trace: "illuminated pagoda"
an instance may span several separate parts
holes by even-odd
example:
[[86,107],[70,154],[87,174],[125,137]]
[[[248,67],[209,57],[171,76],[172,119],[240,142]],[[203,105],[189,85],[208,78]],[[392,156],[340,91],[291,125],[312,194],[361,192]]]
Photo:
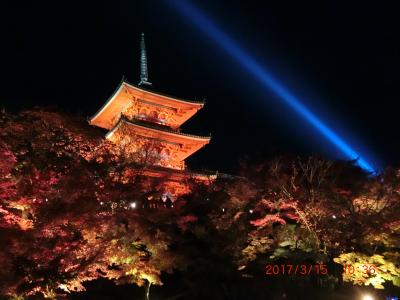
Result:
[[140,44],[141,51],[140,58],[140,81],[138,85],[134,85],[123,80],[114,93],[98,112],[90,118],[89,124],[109,130],[105,137],[122,149],[125,156],[143,168],[145,176],[163,178],[167,178],[163,191],[175,196],[188,192],[188,187],[184,184],[184,179],[191,178],[207,183],[215,179],[216,175],[208,175],[189,172],[186,168],[185,159],[209,143],[211,136],[199,136],[180,132],[180,126],[195,114],[204,106],[204,102],[182,99],[161,94],[150,90],[151,84],[148,79],[147,59],[143,32]]

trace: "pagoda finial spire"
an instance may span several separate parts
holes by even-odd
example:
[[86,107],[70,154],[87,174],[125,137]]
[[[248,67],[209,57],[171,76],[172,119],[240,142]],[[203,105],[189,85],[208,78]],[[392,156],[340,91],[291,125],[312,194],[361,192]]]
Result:
[[140,49],[141,50],[140,57],[140,80],[139,85],[151,85],[151,84],[148,80],[148,76],[147,59],[146,50],[145,46],[144,33],[141,34]]

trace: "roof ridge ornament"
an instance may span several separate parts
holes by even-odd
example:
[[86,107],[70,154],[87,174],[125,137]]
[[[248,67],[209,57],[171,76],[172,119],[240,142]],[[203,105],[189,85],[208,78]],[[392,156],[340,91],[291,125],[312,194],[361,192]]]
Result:
[[138,85],[140,86],[143,85],[151,85],[153,84],[148,81],[148,76],[147,57],[145,45],[144,34],[142,31],[141,35],[140,48],[140,81]]

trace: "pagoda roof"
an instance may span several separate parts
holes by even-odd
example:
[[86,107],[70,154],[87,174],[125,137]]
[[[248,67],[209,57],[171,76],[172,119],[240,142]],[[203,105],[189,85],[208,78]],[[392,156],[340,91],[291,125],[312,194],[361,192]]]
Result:
[[116,125],[123,111],[132,101],[131,95],[140,101],[157,106],[171,108],[177,111],[181,110],[181,116],[177,117],[177,122],[179,126],[195,114],[200,109],[204,106],[204,101],[198,101],[178,98],[146,89],[130,83],[124,80],[123,79],[115,91],[105,104],[100,108],[98,112],[89,119],[89,123],[110,130]]
[[216,172],[199,172],[188,170],[180,170],[158,166],[145,166],[144,173],[151,176],[158,177],[168,177],[173,180],[179,180],[191,178],[197,180],[203,181],[210,180],[215,180],[219,174]]
[[127,119],[125,116],[121,116],[120,120],[114,128],[114,129],[109,132],[106,136],[107,136],[117,129],[118,126],[121,126],[122,123],[125,123],[131,126],[137,126],[155,131],[159,131],[164,132],[168,134],[174,135],[190,140],[195,140],[210,141],[211,137],[211,135],[207,136],[203,136],[184,133],[172,130],[167,127],[156,124],[153,124],[139,120],[134,119],[132,120]]
[[137,120],[128,120],[126,117],[122,116],[116,126],[110,131],[106,134],[106,138],[112,140],[114,134],[121,130],[123,131],[123,135],[128,134],[123,130],[127,130],[135,134],[148,138],[156,139],[170,143],[180,144],[184,147],[179,152],[179,159],[183,160],[210,142],[212,136],[202,136],[178,132],[170,129],[147,123]]
[[124,79],[125,80],[122,80],[121,84],[125,84],[132,88],[145,91],[149,93],[155,94],[155,95],[164,97],[174,101],[182,102],[183,103],[187,103],[204,106],[205,102],[206,101],[201,101],[192,99],[182,98],[174,96],[164,93],[160,92],[156,92],[151,89],[147,88],[145,88],[142,86],[137,85],[130,82]]

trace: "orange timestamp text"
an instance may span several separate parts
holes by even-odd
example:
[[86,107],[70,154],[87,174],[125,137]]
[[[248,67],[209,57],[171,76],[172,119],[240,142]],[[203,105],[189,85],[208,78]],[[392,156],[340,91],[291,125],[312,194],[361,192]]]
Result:
[[274,276],[281,275],[285,275],[289,276],[294,275],[300,275],[304,276],[312,274],[323,275],[328,275],[328,270],[326,264],[303,264],[299,265],[289,264],[266,264],[266,275]]
[[[361,268],[363,274],[372,275],[377,274],[377,269],[375,265],[371,264],[363,264],[365,265],[360,265],[359,268]],[[350,264],[344,264],[343,266],[343,270],[344,274],[346,274],[351,275],[355,273],[356,269],[356,268],[354,265]]]

